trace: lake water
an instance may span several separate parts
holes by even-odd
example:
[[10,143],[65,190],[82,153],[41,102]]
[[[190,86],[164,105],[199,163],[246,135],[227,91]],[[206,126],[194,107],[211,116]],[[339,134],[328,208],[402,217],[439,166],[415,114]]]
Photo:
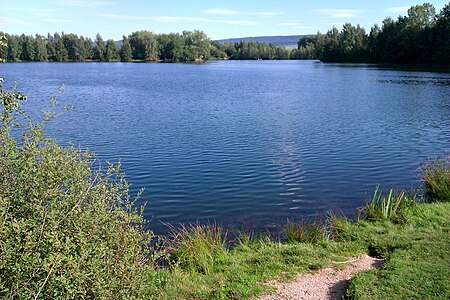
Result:
[[35,111],[41,110],[63,82],[66,87],[59,97],[63,103],[74,105],[73,110],[56,118],[47,129],[48,134],[64,144],[70,141],[95,151],[102,160],[121,161],[133,191],[145,188],[140,201],[148,203],[144,213],[155,233],[166,233],[164,223],[216,222],[231,230],[273,231],[288,220],[326,215],[329,210],[351,213],[368,198],[378,183],[386,190],[393,186],[406,189],[419,187],[418,166],[432,156],[449,154],[450,144],[450,74],[440,73],[388,70],[366,65],[326,64],[314,61],[224,61],[198,64],[78,63],[18,63],[0,65],[0,74],[5,77],[7,86],[16,81],[20,83],[19,89],[29,96],[28,108]]

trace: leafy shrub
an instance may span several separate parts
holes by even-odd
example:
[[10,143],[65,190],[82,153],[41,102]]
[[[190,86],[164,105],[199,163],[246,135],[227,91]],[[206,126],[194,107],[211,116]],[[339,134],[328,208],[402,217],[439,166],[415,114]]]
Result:
[[446,202],[450,201],[450,154],[445,160],[445,158],[430,160],[422,166],[421,170],[422,172],[422,181],[423,181],[428,199],[431,202]]
[[72,147],[62,147],[43,135],[43,125],[51,118],[48,113],[43,123],[31,123],[23,129],[23,138],[17,139],[11,133],[20,113],[20,102],[26,98],[18,92],[5,90],[0,86],[1,97],[0,150],[0,298],[12,299],[86,298],[118,299],[139,297],[143,289],[142,276],[146,269],[146,254],[142,247],[150,238],[143,230],[143,219],[134,206],[128,192],[128,186],[117,166],[110,165],[105,171],[92,169],[95,159],[92,153]]

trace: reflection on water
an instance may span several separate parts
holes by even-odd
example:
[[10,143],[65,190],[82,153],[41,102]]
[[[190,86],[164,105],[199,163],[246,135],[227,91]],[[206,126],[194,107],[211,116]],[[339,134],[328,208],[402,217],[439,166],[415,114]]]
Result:
[[121,161],[133,191],[145,188],[140,201],[148,203],[144,214],[151,222],[151,228],[160,234],[167,231],[163,223],[211,222],[216,221],[230,230],[274,231],[277,226],[286,224],[286,220],[325,215],[330,209],[353,213],[379,183],[388,190],[392,185],[402,188],[413,188],[420,185],[417,175],[418,165],[430,156],[442,154],[449,150],[450,128],[449,82],[450,74],[382,69],[373,65],[345,64],[325,64],[307,61],[226,61],[202,64],[54,63],[3,64],[1,73],[10,83],[17,81],[24,92],[29,95],[28,108],[38,113],[63,82],[66,88],[60,98],[75,106],[74,110],[55,119],[46,130],[64,144],[71,141],[96,152],[102,160]]

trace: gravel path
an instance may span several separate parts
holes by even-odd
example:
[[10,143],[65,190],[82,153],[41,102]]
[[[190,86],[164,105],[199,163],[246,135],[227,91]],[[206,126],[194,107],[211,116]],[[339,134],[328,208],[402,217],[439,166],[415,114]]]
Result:
[[324,269],[312,274],[304,274],[297,277],[294,281],[285,283],[275,282],[270,282],[278,289],[271,294],[263,296],[259,300],[294,300],[306,299],[310,300],[317,299],[342,299],[342,295],[346,288],[349,280],[353,274],[365,270],[381,267],[383,262],[381,259],[372,258],[367,255],[362,255],[364,256],[349,259],[347,264],[343,269],[329,268]]

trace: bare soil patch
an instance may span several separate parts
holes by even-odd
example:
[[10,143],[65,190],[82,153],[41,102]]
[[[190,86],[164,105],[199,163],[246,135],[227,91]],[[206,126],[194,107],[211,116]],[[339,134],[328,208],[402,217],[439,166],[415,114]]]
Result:
[[288,282],[270,282],[269,284],[273,285],[278,289],[270,294],[260,297],[259,300],[294,300],[306,299],[310,300],[317,299],[341,299],[344,292],[352,275],[362,271],[381,267],[384,260],[371,257],[367,255],[355,258],[350,258],[346,263],[345,268],[326,268],[312,274],[303,274],[298,276],[294,281]]

